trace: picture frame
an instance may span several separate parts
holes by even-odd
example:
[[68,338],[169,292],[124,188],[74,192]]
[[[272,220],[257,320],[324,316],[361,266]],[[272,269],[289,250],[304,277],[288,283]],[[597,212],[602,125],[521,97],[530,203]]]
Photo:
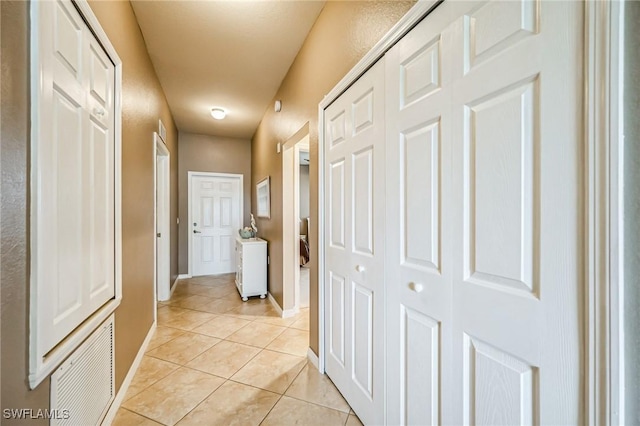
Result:
[[256,184],[257,206],[257,217],[262,218],[270,218],[270,177],[268,176]]

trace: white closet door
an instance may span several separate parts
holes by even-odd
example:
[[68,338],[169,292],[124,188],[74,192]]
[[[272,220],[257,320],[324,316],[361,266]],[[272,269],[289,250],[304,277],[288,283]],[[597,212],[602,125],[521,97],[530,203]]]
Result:
[[470,9],[455,21],[453,109],[453,199],[454,203],[453,264],[454,371],[456,416],[453,423],[486,425],[583,424],[581,377],[583,366],[580,314],[584,251],[582,205],[583,181],[582,100],[583,2],[494,1],[471,4]]
[[582,192],[581,143],[582,32],[583,6],[580,2],[487,1],[481,2],[445,2],[387,53],[387,117],[387,195],[386,276],[387,296],[388,424],[580,424],[581,400],[580,282],[582,259],[580,197]]
[[327,351],[326,371],[361,419],[368,424],[381,424],[384,419],[384,253],[384,61],[379,61],[325,111],[326,134],[325,157],[326,219],[326,261],[325,282],[327,330],[325,338]]
[[77,12],[71,2],[41,2],[40,59],[41,63],[40,124],[33,156],[37,159],[36,181],[38,195],[36,234],[36,251],[38,288],[43,292],[38,298],[38,328],[40,353],[46,353],[63,339],[98,308],[114,296],[114,109],[114,67]]
[[452,115],[451,106],[453,71],[451,30],[446,30],[451,21],[450,4],[444,2],[386,54],[386,215],[387,361],[388,424],[429,424],[452,423],[451,398],[454,384],[451,378],[452,296],[452,272],[451,255],[452,237],[451,150],[452,142],[451,125]]

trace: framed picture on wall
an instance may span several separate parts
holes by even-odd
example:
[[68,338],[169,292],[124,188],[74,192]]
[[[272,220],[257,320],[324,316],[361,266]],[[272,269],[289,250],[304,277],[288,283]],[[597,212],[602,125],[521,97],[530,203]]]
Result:
[[257,183],[256,187],[257,199],[257,217],[264,218],[270,218],[270,179],[271,178],[267,177],[261,181]]

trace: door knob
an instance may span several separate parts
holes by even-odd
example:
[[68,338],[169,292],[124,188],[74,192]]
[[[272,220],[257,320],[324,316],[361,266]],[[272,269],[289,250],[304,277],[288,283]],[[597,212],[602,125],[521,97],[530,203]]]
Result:
[[417,293],[421,293],[423,291],[424,287],[422,284],[418,283],[410,283],[409,285],[410,289]]
[[361,265],[357,265],[355,268],[357,272],[363,272],[365,271],[365,267]]
[[99,116],[101,117],[105,115],[105,110],[101,108],[97,108],[97,107],[93,109],[93,111],[94,115]]
[[201,233],[201,231],[195,230],[193,230],[193,232],[194,234],[199,233]]

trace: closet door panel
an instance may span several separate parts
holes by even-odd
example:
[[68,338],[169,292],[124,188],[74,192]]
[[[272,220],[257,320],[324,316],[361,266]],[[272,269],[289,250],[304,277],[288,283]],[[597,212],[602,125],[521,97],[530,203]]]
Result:
[[115,68],[71,2],[40,2],[40,27],[39,49],[40,87],[37,94],[38,116],[38,133],[34,140],[36,210],[34,256],[37,285],[37,329],[39,353],[46,353],[51,350],[100,307],[115,296],[114,171],[115,160],[114,103]]
[[387,344],[388,424],[438,424],[451,422],[451,394],[454,384],[451,380],[451,294],[451,177],[451,84],[452,80],[451,37],[448,27],[451,13],[449,3],[439,6],[386,54],[386,137],[387,141],[386,162],[386,232]]
[[326,214],[329,223],[325,230],[326,246],[325,292],[330,298],[326,313],[327,326],[326,347],[330,349],[326,364],[327,373],[360,417],[365,423],[378,424],[384,421],[384,289],[383,285],[384,263],[383,251],[384,233],[384,61],[380,61],[366,73],[325,111],[325,133],[327,140],[325,147],[325,162]]
[[457,409],[454,423],[495,424],[581,424],[581,330],[582,234],[582,111],[583,2],[520,1],[516,2],[482,2],[471,5],[454,24],[456,29],[453,53],[456,81],[453,94],[454,132],[453,202],[455,215],[453,260],[454,380],[465,384],[455,395]]

